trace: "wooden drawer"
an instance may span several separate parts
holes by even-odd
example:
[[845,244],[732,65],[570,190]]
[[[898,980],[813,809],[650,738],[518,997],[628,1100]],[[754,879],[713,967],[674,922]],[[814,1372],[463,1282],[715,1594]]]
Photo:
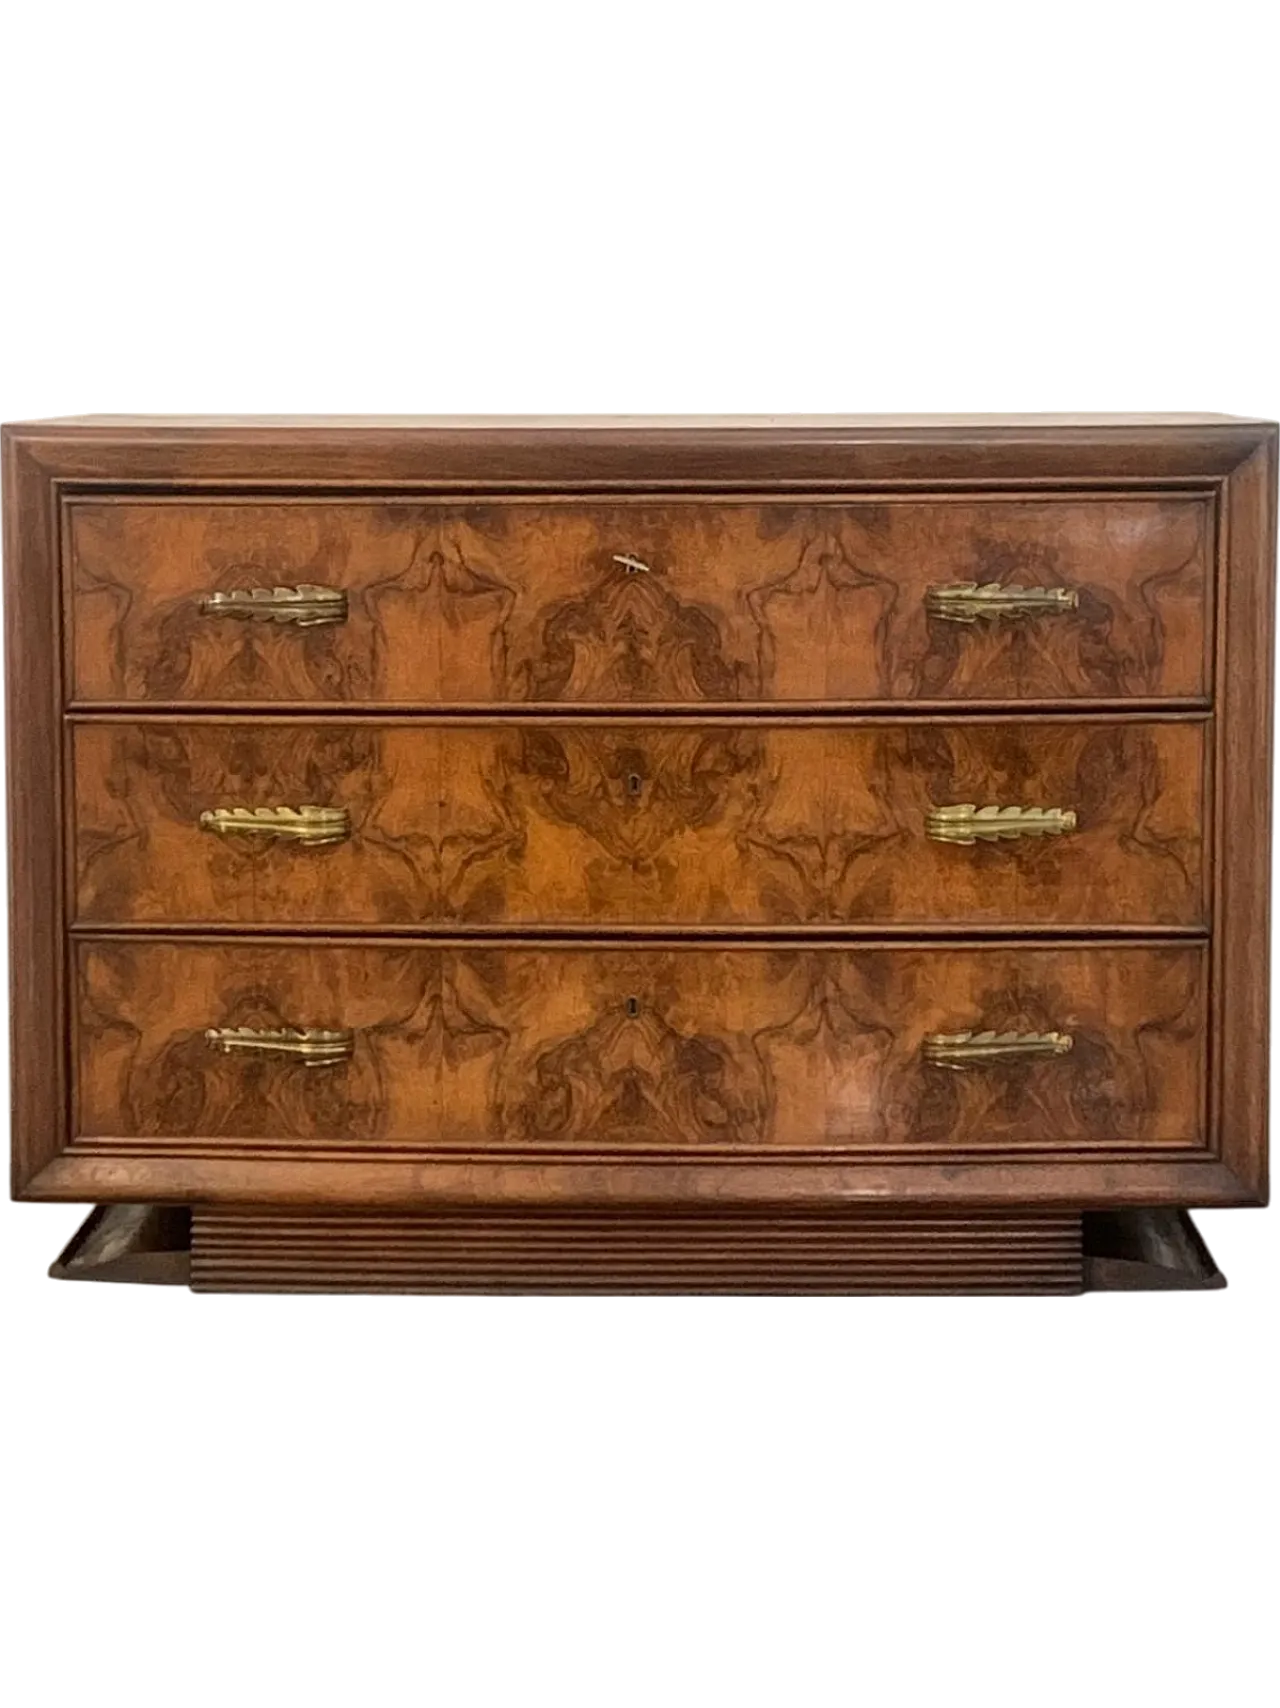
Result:
[[[1017,723],[820,725],[576,723],[411,725],[248,723],[82,724],[74,730],[76,911],[83,922],[583,926],[1052,925],[1201,927],[1204,922],[1205,726],[1195,722],[1074,720]],[[966,806],[1036,809],[1031,815],[940,813]]]
[[[1046,498],[895,498],[734,502],[717,500],[408,502],[71,500],[66,531],[71,609],[69,679],[78,702],[354,702],[437,705],[561,702],[606,704],[809,703],[1207,696],[1213,504],[1205,497],[1082,495]],[[312,588],[302,603],[270,592]]]
[[[82,940],[75,946],[75,1123],[80,1142],[183,1153],[184,1147],[325,1150],[367,1158],[382,1150],[665,1151],[885,1150],[978,1153],[1033,1147],[1048,1154],[1204,1144],[1206,947],[1200,945],[843,947],[331,945]],[[989,1030],[1020,1035],[988,1046],[955,1035]],[[328,1036],[291,1039],[280,1028],[321,1028]]]

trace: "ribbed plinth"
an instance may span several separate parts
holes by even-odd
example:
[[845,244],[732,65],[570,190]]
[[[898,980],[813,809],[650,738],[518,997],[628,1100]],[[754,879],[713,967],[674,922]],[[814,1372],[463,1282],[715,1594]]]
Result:
[[198,1291],[444,1292],[448,1291],[938,1293],[1071,1293],[1083,1290],[1081,1219],[1077,1212],[974,1212],[959,1214],[743,1209],[689,1212],[588,1209],[453,1209],[413,1214],[209,1209],[194,1211],[190,1284]]

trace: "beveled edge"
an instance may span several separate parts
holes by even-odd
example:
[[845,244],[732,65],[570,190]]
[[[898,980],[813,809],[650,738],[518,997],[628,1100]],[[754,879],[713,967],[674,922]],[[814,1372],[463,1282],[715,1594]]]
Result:
[[639,1161],[624,1163],[453,1160],[429,1162],[413,1159],[306,1162],[301,1159],[235,1159],[81,1156],[66,1154],[48,1163],[28,1180],[20,1196],[29,1201],[138,1202],[420,1207],[442,1204],[674,1204],[752,1202],[822,1206],[862,1204],[1106,1207],[1125,1206],[1259,1206],[1261,1199],[1228,1165],[1211,1156],[1144,1161],[992,1162],[798,1164],[785,1158],[738,1163]]
[[3,428],[5,443],[21,447],[48,475],[61,482],[150,486],[265,486],[543,488],[586,491],[598,487],[776,487],[809,482],[853,489],[867,485],[977,486],[1013,481],[1059,486],[1100,480],[1146,482],[1220,479],[1276,435],[1275,424],[1229,418],[1023,418],[914,420],[768,416],[759,418],[589,418],[373,419],[365,426],[338,419],[190,418],[19,423]]

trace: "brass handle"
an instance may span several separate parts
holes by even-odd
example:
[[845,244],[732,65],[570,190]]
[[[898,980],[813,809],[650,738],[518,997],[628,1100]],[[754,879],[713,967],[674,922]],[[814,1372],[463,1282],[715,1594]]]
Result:
[[931,808],[926,815],[925,834],[929,839],[943,843],[971,845],[979,841],[993,842],[1022,837],[1060,836],[1074,831],[1078,825],[1074,810],[1051,807],[1004,807],[996,805],[978,807],[972,803]]
[[1006,1061],[1054,1058],[1069,1053],[1074,1045],[1072,1035],[1055,1031],[1040,1034],[986,1031],[968,1031],[954,1034],[927,1034],[921,1044],[924,1061],[933,1066],[958,1071],[998,1064]]
[[613,562],[623,568],[628,575],[653,573],[650,565],[632,554],[622,553],[616,553],[611,556]]
[[281,623],[307,627],[344,623],[349,615],[346,591],[310,584],[294,587],[280,586],[216,591],[203,595],[198,603],[203,616]]
[[1076,610],[1079,602],[1077,590],[1068,588],[1049,588],[968,582],[933,586],[926,590],[924,602],[927,614],[945,621],[973,624],[981,620],[994,621],[1006,618],[1059,614]]
[[225,1054],[242,1053],[297,1056],[306,1067],[318,1067],[348,1061],[354,1053],[354,1034],[348,1030],[329,1030],[313,1028],[284,1028],[263,1030],[247,1027],[209,1028],[204,1035],[207,1043]]
[[298,807],[225,807],[202,812],[199,819],[200,828],[222,836],[244,835],[284,839],[310,846],[328,845],[346,840],[352,832],[347,808],[303,805]]

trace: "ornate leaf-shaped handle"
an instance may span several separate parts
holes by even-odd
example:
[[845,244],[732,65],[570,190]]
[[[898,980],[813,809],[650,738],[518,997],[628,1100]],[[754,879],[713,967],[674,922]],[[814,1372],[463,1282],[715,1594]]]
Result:
[[349,1030],[302,1028],[257,1029],[249,1027],[209,1028],[204,1034],[207,1044],[225,1054],[243,1053],[265,1055],[281,1055],[299,1058],[305,1067],[319,1067],[343,1062],[351,1058],[354,1048],[354,1034]]
[[225,837],[240,835],[288,840],[308,846],[330,845],[348,839],[351,829],[349,813],[346,808],[304,805],[296,807],[224,807],[202,812],[199,821],[200,828]]
[[941,620],[966,624],[1004,619],[1068,613],[1077,609],[1079,601],[1077,590],[1069,588],[1026,587],[1012,584],[967,582],[930,586],[926,591],[924,601],[926,613]]
[[930,808],[926,816],[925,833],[929,839],[943,843],[971,845],[977,842],[995,842],[1023,837],[1055,837],[1073,832],[1078,825],[1074,810],[1051,807],[1020,807],[992,805],[979,807],[972,803]]
[[303,584],[295,587],[281,586],[214,591],[200,597],[199,608],[201,615],[309,627],[345,623],[348,615],[348,599],[345,591],[312,584]]
[[922,1057],[929,1065],[959,1071],[1007,1063],[1011,1061],[1055,1058],[1069,1053],[1073,1046],[1072,1036],[1063,1032],[1029,1033],[984,1031],[967,1031],[953,1034],[927,1033],[922,1044]]

